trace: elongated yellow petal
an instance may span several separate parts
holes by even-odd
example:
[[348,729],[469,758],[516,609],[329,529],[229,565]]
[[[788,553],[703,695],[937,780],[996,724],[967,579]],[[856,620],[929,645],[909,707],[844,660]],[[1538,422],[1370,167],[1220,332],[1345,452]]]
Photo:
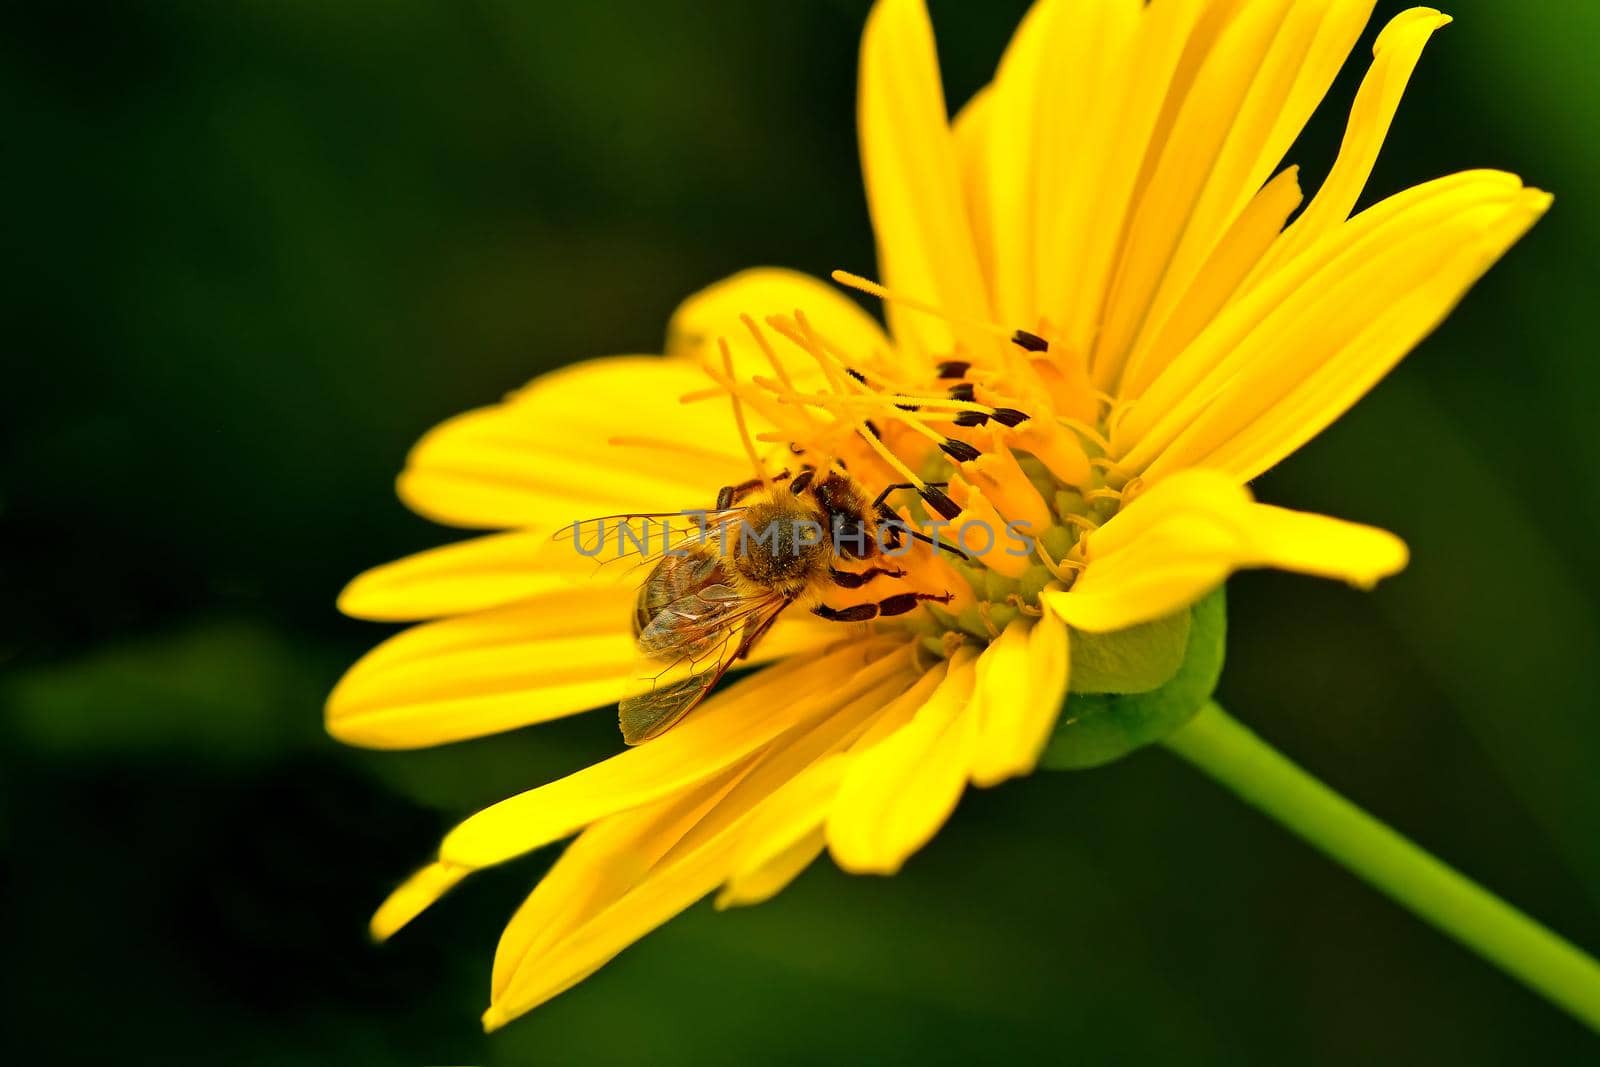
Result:
[[827,715],[904,669],[903,656],[884,654],[880,644],[876,660],[863,667],[864,649],[849,646],[822,658],[789,661],[740,682],[712,698],[672,730],[655,739],[560,780],[500,802],[460,823],[444,840],[439,854],[444,860],[478,868],[495,864],[559,839],[601,817],[647,804],[704,780],[744,758],[789,729]]
[[577,519],[623,512],[673,511],[709,505],[708,492],[751,476],[726,405],[682,405],[679,397],[712,384],[692,361],[639,356],[592,360],[543,376],[500,404],[462,414],[431,430],[414,448],[397,485],[402,499],[420,514],[447,524],[480,528],[538,526],[553,530]]
[[978,718],[971,713],[970,697],[974,681],[971,654],[963,649],[952,661],[946,678],[910,722],[852,760],[827,818],[827,836],[831,854],[843,869],[856,873],[895,873],[912,853],[928,841],[953,811],[967,779],[977,735]]
[[[486,536],[419,553],[366,571],[348,584],[339,597],[338,608],[347,615],[379,621],[411,621],[462,614],[497,607],[541,593],[569,588],[581,575],[580,570],[592,570],[595,564],[577,552],[551,553],[548,545],[553,535],[547,530],[525,530]],[[556,570],[564,563],[569,564],[566,574]]]
[[[1526,215],[1520,179],[1502,172],[1478,171],[1449,176],[1405,191],[1364,211],[1230,304],[1179,355],[1167,362],[1153,382],[1112,428],[1112,451],[1128,469],[1143,470],[1179,435],[1189,430],[1208,406],[1249,367],[1272,368],[1302,376],[1410,289],[1428,285],[1443,262],[1464,244],[1476,244],[1504,215]],[[1270,404],[1280,393],[1257,397]],[[1302,346],[1285,351],[1283,344]]]
[[718,900],[718,907],[757,902],[779,891],[788,879],[779,875],[790,870],[789,865],[798,861],[796,850],[815,838],[820,849],[823,824],[851,760],[906,724],[946,677],[943,666],[925,672],[919,680],[876,713],[847,751],[836,751],[805,768],[759,802],[742,828],[739,845],[733,857],[728,883]]
[[378,748],[415,748],[489,734],[571,714],[619,700],[638,652],[625,624],[633,602],[626,590],[574,590],[549,594],[523,604],[420,626],[388,640],[352,666],[330,695],[325,715],[329,732],[345,743]]
[[1222,583],[1233,570],[1251,567],[1275,567],[1369,586],[1404,567],[1408,556],[1402,541],[1383,530],[1339,520],[1257,504],[1232,478],[1214,471],[1191,470],[1176,474],[1150,489],[1085,541],[1089,564],[1068,591],[1046,591],[1041,597],[1048,608],[1073,627],[1088,632],[1107,632],[1158,619],[1188,606]]
[[376,941],[386,940],[434,903],[463,879],[471,869],[441,862],[434,862],[414,873],[383,902],[370,920],[369,932]]
[[[868,17],[861,48],[858,118],[863,171],[877,242],[879,269],[887,286],[961,316],[986,321],[989,310],[944,98],[932,32],[922,0],[879,0]],[[896,339],[929,352],[952,352],[957,334],[942,320],[891,305],[887,311]],[[969,348],[987,343],[980,338],[967,338]]]
[[1033,303],[1037,129],[1041,97],[1038,86],[1048,24],[1059,6],[1057,0],[1037,0],[1014,33],[986,95],[991,99],[983,107],[989,114],[984,138],[961,137],[958,123],[958,148],[979,155],[962,159],[964,172],[982,172],[981,182],[969,177],[968,188],[981,188],[982,200],[974,209],[974,231],[986,238],[989,290],[995,313],[1005,322],[1031,326],[1038,315]]
[[1084,168],[1100,173],[1091,216],[1096,220],[1077,249],[1060,249],[1060,254],[1075,258],[1080,266],[1075,287],[1054,296],[1065,301],[1062,322],[1055,324],[1068,351],[1090,353],[1102,330],[1102,318],[1116,267],[1126,251],[1132,213],[1138,208],[1179,107],[1189,89],[1200,58],[1208,54],[1221,27],[1231,18],[1230,4],[1200,0],[1156,0],[1143,9],[1124,73],[1109,72],[1104,87],[1107,107],[1115,112],[1103,158]]
[[1048,740],[1067,691],[1068,669],[1067,627],[1049,611],[1031,622],[1021,619],[1015,621],[979,656],[973,699],[979,726],[970,775],[975,786],[990,787],[1012,777],[1032,773]]
[[1262,0],[1244,6],[1224,31],[1199,71],[1145,192],[1106,313],[1105,331],[1095,352],[1095,380],[1105,388],[1115,382],[1131,345],[1144,329],[1158,329],[1220,240],[1277,165],[1328,88],[1371,13],[1373,0]]
[[992,119],[998,109],[994,104],[996,94],[992,85],[978,91],[962,108],[952,124],[955,144],[980,272],[987,283],[986,290],[991,306],[997,306],[994,279],[995,236],[993,232],[991,176],[988,164],[988,150],[992,135]]
[[1508,201],[1457,214],[1435,229],[1403,236],[1368,262],[1347,271],[1306,300],[1291,300],[1259,338],[1260,349],[1250,345],[1240,354],[1240,372],[1221,389],[1213,402],[1144,471],[1151,481],[1188,466],[1209,466],[1248,480],[1260,475],[1338,418],[1443,321],[1468,290],[1547,210],[1551,197],[1537,190],[1520,190]]
[[[415,627],[384,642],[351,667],[329,697],[326,713],[329,732],[346,743],[379,748],[415,748],[480,736],[548,720],[617,702],[628,688],[639,653],[628,628],[635,592],[627,587],[598,584],[544,592],[515,605]],[[838,636],[827,624],[799,617],[781,620],[752,652],[751,663],[761,663],[815,647]]]
[[656,802],[597,821],[574,840],[520,906],[504,930],[497,946],[491,982],[491,1002],[502,1000],[527,963],[617,901],[648,875],[652,868],[718,803],[749,766],[741,764],[704,782]]
[[1113,143],[1120,137],[1121,107],[1144,6],[1143,0],[1102,0],[1092,3],[1056,3],[1048,20],[1036,88],[1035,168],[1033,225],[1035,229],[1032,316],[1022,322],[1030,327],[1036,323],[1062,324],[1069,320],[1091,265],[1083,254],[1095,230],[1107,224],[1102,212],[1102,186],[1115,175],[1115,167],[1106,164]]
[[[554,934],[535,928],[529,920],[518,924],[526,944],[519,946],[516,962],[497,976],[492,1006],[484,1021],[491,1028],[561,992],[642,936],[694,902],[728,877],[745,836],[743,830],[757,808],[855,737],[885,710],[901,703],[895,698],[913,681],[909,657],[896,657],[899,668],[857,692],[841,695],[832,712],[813,725],[782,738],[729,775],[727,787],[718,786],[691,821],[661,821],[644,853],[650,868],[626,885],[602,874],[596,884],[576,876],[567,879],[555,897],[530,910],[537,915],[558,917]],[[613,816],[594,829],[603,829],[620,816]],[[582,861],[605,860],[609,852]],[[626,866],[637,872],[638,861]],[[625,844],[620,838],[608,847]]]
[[1136,399],[1156,374],[1200,332],[1232,298],[1256,266],[1264,252],[1280,239],[1284,223],[1302,201],[1297,168],[1291,166],[1267,184],[1217,245],[1206,265],[1196,274],[1188,292],[1174,304],[1171,315],[1156,329],[1145,331],[1130,356],[1118,391],[1123,399]]
[[1217,31],[1216,43],[1196,62],[1193,86],[1167,103],[1177,109],[1171,125],[1157,145],[1156,162],[1140,192],[1104,309],[1104,319],[1091,363],[1097,382],[1103,389],[1115,383],[1128,348],[1135,338],[1182,238],[1218,154],[1224,149],[1236,115],[1258,71],[1265,69],[1264,59],[1289,6],[1288,0],[1262,0],[1246,6]]
[[538,957],[526,957],[502,995],[495,998],[482,1018],[486,1030],[493,1030],[577,984],[637,940],[710,892],[726,876],[727,862],[735,844],[734,835],[723,832],[701,848],[661,867],[588,922],[582,924]]
[[1350,113],[1342,145],[1333,168],[1306,209],[1260,263],[1255,276],[1259,278],[1294,257],[1343,222],[1349,216],[1367,182],[1411,76],[1431,35],[1452,20],[1432,8],[1416,7],[1403,12],[1389,22],[1374,44],[1374,59],[1360,87]]
[[763,903],[781,892],[827,848],[825,832],[821,825],[815,825],[801,837],[775,853],[760,864],[731,875],[714,901],[718,909]]

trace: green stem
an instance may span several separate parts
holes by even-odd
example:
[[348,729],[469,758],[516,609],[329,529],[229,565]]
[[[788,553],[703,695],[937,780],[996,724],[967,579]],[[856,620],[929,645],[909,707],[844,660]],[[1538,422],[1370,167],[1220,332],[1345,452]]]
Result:
[[1436,927],[1460,941],[1600,1032],[1600,964],[1565,940],[1423,851],[1309,775],[1212,702],[1164,742],[1168,747],[1264,812]]

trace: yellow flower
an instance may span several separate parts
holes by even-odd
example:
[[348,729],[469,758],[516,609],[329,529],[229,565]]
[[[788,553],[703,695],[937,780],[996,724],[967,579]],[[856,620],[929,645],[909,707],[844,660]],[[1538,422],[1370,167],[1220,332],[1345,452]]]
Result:
[[[727,685],[662,736],[469,817],[373,917],[375,936],[387,937],[470,872],[578,834],[507,926],[495,961],[486,1026],[495,1027],[569,988],[654,927],[712,891],[723,906],[772,896],[825,849],[848,871],[892,873],[940,828],[968,784],[990,786],[1035,768],[1067,693],[1073,635],[1112,632],[1182,612],[1240,567],[1273,566],[1367,586],[1405,565],[1404,544],[1378,529],[1256,503],[1244,486],[1335,420],[1441,321],[1470,285],[1545,211],[1550,199],[1506,172],[1472,171],[1434,180],[1352,213],[1424,43],[1448,18],[1423,7],[1399,14],[1380,35],[1333,169],[1303,212],[1295,168],[1276,169],[1363,30],[1374,0],[1040,0],[1020,27],[993,80],[950,123],[921,0],[880,0],[862,39],[859,116],[863,165],[885,289],[843,278],[886,298],[887,333],[835,287],[784,270],[751,270],[692,297],[673,318],[666,357],[607,358],[572,366],[432,430],[412,453],[398,491],[417,512],[451,525],[504,531],[371,570],[347,587],[339,606],[358,618],[426,622],[384,643],[353,667],[328,701],[329,731],[353,745],[411,748],[484,735],[611,704],[630,693],[637,654],[631,627],[637,582],[591,581],[596,565],[555,534],[585,517],[709,507],[721,487],[843,465],[866,493],[909,482],[892,503],[917,530],[948,517],[971,558],[915,543],[886,576],[823,596],[836,609],[912,591],[951,599],[866,624],[821,621],[797,605],[751,650],[750,663],[775,663]],[[1028,555],[977,542],[1008,524],[1027,535]]]

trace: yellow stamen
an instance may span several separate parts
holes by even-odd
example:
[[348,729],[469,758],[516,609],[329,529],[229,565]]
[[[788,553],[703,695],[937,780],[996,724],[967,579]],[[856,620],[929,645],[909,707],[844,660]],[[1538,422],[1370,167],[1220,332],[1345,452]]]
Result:
[[1015,332],[991,322],[955,315],[927,302],[898,293],[866,278],[841,270],[833,270],[831,274],[832,279],[840,284],[896,304],[934,316],[952,324],[986,332],[1003,340],[1009,344]]
[[[765,486],[770,489],[772,484],[764,464],[758,454],[747,426],[741,401],[737,390],[730,389],[728,393],[737,430],[743,446],[754,470]],[[718,338],[724,372],[731,383],[735,379],[731,351],[726,338]]]

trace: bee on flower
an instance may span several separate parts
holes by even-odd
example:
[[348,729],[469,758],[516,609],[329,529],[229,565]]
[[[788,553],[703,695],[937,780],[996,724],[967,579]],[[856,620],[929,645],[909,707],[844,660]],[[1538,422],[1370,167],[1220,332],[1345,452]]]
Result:
[[[1070,697],[1092,683],[1074,668],[1074,647],[1185,614],[1241,567],[1274,567],[1368,587],[1406,565],[1405,544],[1381,529],[1256,502],[1246,485],[1335,421],[1444,318],[1466,291],[1544,213],[1551,199],[1508,173],[1477,169],[1435,179],[1355,211],[1406,84],[1443,15],[1426,7],[1402,12],[1379,34],[1334,166],[1308,201],[1284,156],[1364,31],[1373,0],[1040,0],[1026,16],[989,83],[951,119],[943,98],[931,27],[920,0],[879,0],[860,49],[859,134],[880,282],[838,272],[832,284],[780,269],[749,270],[691,297],[671,320],[665,356],[604,358],[572,365],[430,431],[410,455],[398,492],[422,516],[494,533],[377,568],[352,581],[339,603],[353,617],[417,623],[351,667],[327,702],[328,729],[347,743],[393,749],[443,744],[619,704],[624,748],[611,758],[468,817],[374,915],[373,934],[387,938],[468,874],[573,836],[504,930],[484,1022],[493,1029],[570,988],[656,926],[710,893],[724,907],[768,900],[825,851],[846,871],[892,874],[936,834],[968,786],[991,787],[1037,768]],[[573,531],[606,516],[666,522],[664,542],[589,550]],[[860,308],[848,288],[881,298],[887,328]],[[706,531],[739,530],[733,549],[707,547]],[[790,530],[749,545],[743,531]]]

